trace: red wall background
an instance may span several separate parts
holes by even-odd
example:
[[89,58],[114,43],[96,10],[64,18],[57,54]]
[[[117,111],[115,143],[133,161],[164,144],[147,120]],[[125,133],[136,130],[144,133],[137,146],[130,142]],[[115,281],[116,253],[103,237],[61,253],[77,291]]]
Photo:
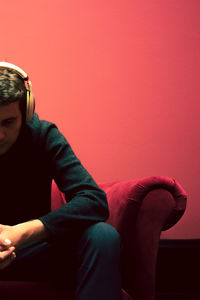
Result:
[[18,65],[26,71],[32,81],[36,99],[37,111],[42,118],[56,122],[85,166],[93,176],[97,182],[119,180],[156,175],[168,176],[174,178],[184,187],[188,194],[188,204],[186,213],[180,222],[162,236],[181,238],[200,238],[200,199],[199,195],[200,183],[200,143],[199,134],[200,124],[199,109],[200,86],[199,82],[200,64],[200,0],[169,0],[165,1],[155,0],[112,0],[108,1],[78,0],[73,1],[63,0],[37,0],[29,2],[22,0],[1,0],[0,34],[0,58]]

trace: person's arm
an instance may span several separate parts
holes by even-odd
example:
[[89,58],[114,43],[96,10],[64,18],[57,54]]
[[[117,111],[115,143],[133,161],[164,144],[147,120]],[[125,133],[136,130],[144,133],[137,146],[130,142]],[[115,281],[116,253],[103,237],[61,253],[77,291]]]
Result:
[[40,220],[36,219],[30,221],[11,226],[0,224],[0,269],[4,269],[5,268],[14,260],[16,256],[15,251],[21,246],[27,243],[32,242],[41,241],[47,238],[48,236],[48,232],[43,224]]
[[48,232],[44,225],[39,219],[35,219],[30,221],[11,226],[1,224],[0,227],[0,241],[4,240],[11,241],[11,244],[8,246],[14,246],[16,250],[18,248],[26,243],[39,241],[43,240],[48,237]]
[[89,173],[84,167],[73,151],[71,147],[64,137],[59,131],[55,125],[51,124],[46,131],[42,140],[43,143],[41,147],[44,154],[44,160],[49,171],[49,172],[61,191],[65,194],[67,204],[62,206],[62,207],[39,218],[48,230],[51,236],[62,236],[68,234],[74,234],[83,230],[94,223],[99,222],[106,221],[109,215],[107,199],[105,192],[99,188]]

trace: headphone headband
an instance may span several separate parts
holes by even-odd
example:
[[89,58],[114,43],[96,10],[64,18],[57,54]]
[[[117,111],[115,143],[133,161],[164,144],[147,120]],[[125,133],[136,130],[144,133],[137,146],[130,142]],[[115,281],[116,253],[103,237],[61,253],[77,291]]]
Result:
[[25,81],[27,81],[27,85],[26,90],[27,88],[26,108],[26,122],[30,121],[32,119],[35,109],[35,101],[34,96],[32,92],[32,86],[31,81],[29,81],[28,75],[19,67],[13,64],[6,62],[0,62],[0,68],[3,68],[13,70]]
[[4,62],[0,62],[0,68],[5,68],[10,69],[15,71],[21,76],[23,80],[27,81],[28,80],[28,76],[22,69],[15,65],[10,63]]

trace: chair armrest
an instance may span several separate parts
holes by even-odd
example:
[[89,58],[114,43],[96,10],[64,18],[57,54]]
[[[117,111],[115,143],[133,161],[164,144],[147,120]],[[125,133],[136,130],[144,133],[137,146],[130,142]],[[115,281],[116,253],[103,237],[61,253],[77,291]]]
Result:
[[[153,176],[155,177],[142,178],[125,181],[120,181],[109,183],[102,183],[98,185],[106,192],[108,200],[110,212],[110,216],[108,222],[112,224],[116,229],[120,228],[122,224],[125,221],[124,216],[127,220],[127,216],[128,214],[133,220],[133,216],[138,213],[139,208],[147,194],[151,191],[158,189],[163,189],[168,191],[172,196],[174,200],[174,207],[163,226],[162,230],[166,230],[173,226],[182,216],[186,208],[186,203],[187,197],[186,193],[179,183],[172,179],[167,177],[159,176]],[[155,204],[155,206],[159,205],[159,198]]]
[[174,180],[166,177],[151,177],[147,178],[137,179],[126,181],[121,181],[117,182],[100,184],[100,186],[107,194],[110,211],[110,215],[108,222],[116,228],[120,234],[122,243],[122,277],[124,289],[134,298],[142,300],[154,300],[155,296],[155,275],[157,256],[161,231],[166,230],[174,225],[182,216],[185,210],[187,197],[185,192],[181,186]]

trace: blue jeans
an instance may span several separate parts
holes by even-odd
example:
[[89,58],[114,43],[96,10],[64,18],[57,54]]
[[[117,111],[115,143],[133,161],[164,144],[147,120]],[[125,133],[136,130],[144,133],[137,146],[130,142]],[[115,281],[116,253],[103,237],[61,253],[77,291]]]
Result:
[[4,270],[0,271],[0,280],[41,281],[47,281],[58,282],[62,285],[67,287],[76,289],[76,300],[120,300],[121,294],[120,263],[120,240],[119,235],[113,227],[106,223],[101,222],[93,225],[86,229],[79,239],[73,239],[73,242],[67,239],[60,239],[56,242],[47,242],[27,244],[19,249],[16,253],[16,259],[11,265]]

